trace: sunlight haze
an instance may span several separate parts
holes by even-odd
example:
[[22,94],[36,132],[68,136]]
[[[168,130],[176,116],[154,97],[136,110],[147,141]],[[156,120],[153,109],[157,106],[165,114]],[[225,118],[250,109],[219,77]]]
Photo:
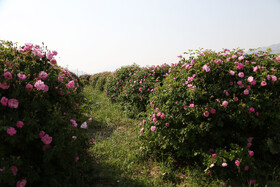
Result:
[[141,66],[162,64],[166,63],[170,64],[178,61],[177,56],[190,49],[207,48],[217,50],[224,48],[255,48],[280,43],[280,0],[274,0],[194,0],[82,0],[78,1],[70,0],[50,0],[46,1],[38,0],[0,0],[0,17],[1,21],[0,32],[0,39],[18,42],[22,45],[25,43],[44,44],[51,50],[57,50],[59,54],[57,58],[58,64],[73,71],[78,70],[91,74],[106,71],[112,71],[125,65],[129,65],[135,62]]

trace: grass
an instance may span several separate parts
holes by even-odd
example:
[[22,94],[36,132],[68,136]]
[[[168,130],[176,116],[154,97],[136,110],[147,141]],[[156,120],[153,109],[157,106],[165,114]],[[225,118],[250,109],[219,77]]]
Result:
[[91,148],[90,152],[93,156],[95,161],[94,168],[94,173],[90,176],[91,178],[92,186],[104,187],[115,186],[136,186],[150,186],[176,186],[180,187],[187,186],[220,186],[222,181],[211,181],[202,174],[197,169],[183,168],[178,168],[174,167],[171,160],[164,161],[160,158],[157,158],[150,155],[144,155],[139,148],[139,142],[138,138],[139,130],[138,125],[140,121],[128,118],[126,114],[123,111],[120,105],[116,103],[112,104],[106,97],[105,93],[87,86],[85,90],[85,95],[91,102],[90,106],[91,110],[89,114],[94,120],[93,126],[89,128],[90,133],[92,133],[96,141],[95,145]]

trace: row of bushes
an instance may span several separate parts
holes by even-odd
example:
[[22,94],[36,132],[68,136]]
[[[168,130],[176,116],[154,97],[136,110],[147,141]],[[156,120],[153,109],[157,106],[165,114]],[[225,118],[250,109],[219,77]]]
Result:
[[272,180],[279,176],[280,170],[280,127],[278,122],[280,109],[280,83],[278,79],[280,75],[280,59],[277,55],[260,52],[256,54],[246,54],[241,50],[226,50],[218,52],[209,50],[196,52],[187,59],[181,58],[180,62],[173,67],[168,77],[163,80],[162,86],[157,87],[150,97],[150,104],[147,108],[147,117],[141,125],[140,136],[142,140],[142,149],[147,151],[156,153],[160,155],[171,156],[181,163],[190,164],[196,163],[203,168],[208,175],[218,177],[224,180],[230,180],[242,184],[252,184],[257,183],[261,184],[267,180]]
[[205,174],[241,184],[261,184],[269,180],[276,180],[280,171],[280,161],[279,157],[280,145],[280,127],[278,123],[280,108],[279,82],[280,70],[280,56],[263,52],[247,54],[242,50],[232,50],[226,49],[219,52],[209,50],[184,53],[190,57],[186,58],[179,56],[180,62],[171,65],[153,66],[149,68],[141,68],[137,65],[123,67],[107,77],[106,92],[108,98],[114,102],[120,102],[126,110],[132,112],[134,116],[142,112],[144,118],[139,127],[142,151],[149,153],[154,153],[166,158],[171,156],[177,163],[186,164],[196,164],[203,168]]
[[0,41],[0,98],[1,102],[0,107],[0,174],[0,186],[45,186],[77,186],[84,185],[84,175],[86,171],[89,158],[87,151],[91,143],[86,128],[92,121],[85,116],[86,109],[85,100],[78,77],[74,74],[58,66],[55,58],[57,51],[47,51],[43,48],[29,43],[22,47],[18,47],[11,42],[5,41]]

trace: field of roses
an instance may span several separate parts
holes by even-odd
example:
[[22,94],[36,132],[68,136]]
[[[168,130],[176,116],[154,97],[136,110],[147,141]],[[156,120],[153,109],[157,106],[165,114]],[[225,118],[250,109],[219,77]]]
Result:
[[85,98],[83,95],[83,89],[80,85],[80,81],[76,75],[58,66],[55,57],[58,52],[47,50],[46,48],[35,45],[29,43],[24,46],[20,47],[8,41],[0,41],[0,98],[1,102],[0,107],[0,186],[15,186],[19,187],[30,186],[72,186],[83,185],[85,181],[84,175],[88,170],[87,165],[89,158],[87,151],[94,140],[87,134],[87,128],[93,121],[86,116]]
[[278,180],[280,171],[280,127],[278,121],[280,117],[280,84],[279,80],[280,74],[280,56],[262,51],[256,53],[248,54],[240,49],[230,50],[226,48],[222,51],[202,50],[191,51],[179,56],[179,62],[174,64],[142,68],[135,64],[123,67],[108,76],[105,86],[107,95],[111,101],[120,103],[126,111],[130,112],[131,116],[143,119],[139,126],[139,137],[141,141],[141,151],[150,154],[154,154],[167,159],[173,159],[178,166],[191,165],[198,165],[208,177],[221,179],[230,183],[249,185],[258,184],[263,185],[270,181]]

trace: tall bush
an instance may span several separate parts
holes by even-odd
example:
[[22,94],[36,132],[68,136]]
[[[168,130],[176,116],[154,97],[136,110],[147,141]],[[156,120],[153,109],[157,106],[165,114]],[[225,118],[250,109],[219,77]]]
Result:
[[147,113],[148,118],[140,124],[140,134],[143,150],[150,151],[162,155],[171,155],[182,164],[191,164],[195,163],[203,167],[208,175],[221,177],[226,180],[231,179],[245,184],[262,183],[264,178],[268,176],[273,177],[275,171],[279,172],[280,162],[279,156],[280,146],[280,127],[278,121],[280,117],[280,94],[279,89],[280,83],[278,79],[280,75],[280,56],[263,52],[251,54],[246,54],[241,50],[226,50],[218,52],[209,50],[192,53],[188,59],[181,58],[180,62],[175,65],[169,75],[163,81],[163,85],[157,88],[152,94]]
[[38,45],[28,44],[22,47],[17,48],[13,43],[1,41],[0,46],[0,136],[1,141],[0,146],[0,186],[72,186],[83,185],[84,167],[88,158],[87,151],[90,143],[86,130],[89,123],[84,115],[84,108],[83,103],[85,102],[82,91],[84,89],[79,85],[79,81],[75,75],[68,71],[58,66],[54,57],[57,55],[57,51],[46,51]]

